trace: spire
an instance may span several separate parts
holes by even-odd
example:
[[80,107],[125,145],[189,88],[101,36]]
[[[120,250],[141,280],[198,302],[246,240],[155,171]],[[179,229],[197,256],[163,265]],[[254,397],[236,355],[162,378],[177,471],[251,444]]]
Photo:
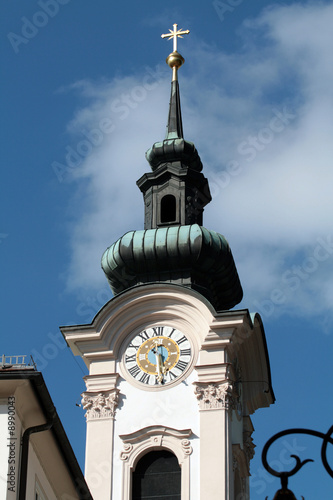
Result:
[[183,131],[180,102],[179,85],[177,80],[171,82],[171,94],[169,108],[169,113],[168,118],[167,129],[165,138],[166,140],[173,139],[183,139]]
[[179,86],[178,81],[178,70],[186,60],[177,52],[177,39],[182,37],[182,35],[189,33],[189,30],[178,30],[175,23],[170,33],[161,35],[162,38],[173,39],[173,52],[166,58],[166,62],[172,70],[171,93],[168,118],[165,137],[164,141],[156,142],[146,153],[146,158],[152,169],[154,171],[166,163],[171,164],[177,168],[181,168],[185,163],[187,167],[198,172],[202,171],[202,165],[200,157],[193,143],[184,140],[181,111]]
[[173,31],[169,29],[170,33],[160,35],[163,38],[173,39],[173,52],[167,57],[166,61],[172,70],[171,95],[170,100],[168,121],[166,135],[165,139],[183,139],[183,132],[181,112],[179,87],[178,80],[178,69],[184,64],[185,60],[177,50],[177,38],[183,38],[183,34],[189,34],[190,30],[177,30],[177,24],[173,24]]

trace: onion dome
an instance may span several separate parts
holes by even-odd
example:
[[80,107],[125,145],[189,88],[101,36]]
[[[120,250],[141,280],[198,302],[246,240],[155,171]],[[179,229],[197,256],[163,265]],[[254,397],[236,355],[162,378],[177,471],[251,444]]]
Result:
[[144,230],[130,231],[119,239],[105,251],[102,257],[102,268],[115,295],[131,287],[146,283],[173,283],[195,289],[208,299],[217,311],[229,309],[240,303],[243,294],[234,260],[228,243],[222,235],[203,227],[203,209],[211,200],[208,182],[202,172],[202,163],[193,142],[184,141],[177,71],[184,62],[184,58],[177,52],[177,38],[189,32],[180,30],[174,24],[174,29],[162,37],[173,38],[174,50],[166,60],[172,71],[171,93],[166,134],[164,141],[154,143],[146,153],[146,157],[151,167],[151,172],[145,173],[136,183],[143,194],[145,209]]
[[177,138],[173,139],[166,139],[161,142],[156,142],[146,153],[146,158],[154,172],[161,164],[165,164],[167,162],[173,163],[178,161],[182,164],[186,164],[191,168],[199,172],[202,170],[202,163],[194,144],[192,142],[186,141],[182,138]]
[[195,289],[208,299],[217,310],[229,309],[239,303],[242,297],[242,291],[234,262],[229,245],[223,236],[198,225],[177,226],[137,231],[130,231],[107,249],[102,258],[102,266],[114,295],[128,288],[139,284],[156,282],[175,283]]

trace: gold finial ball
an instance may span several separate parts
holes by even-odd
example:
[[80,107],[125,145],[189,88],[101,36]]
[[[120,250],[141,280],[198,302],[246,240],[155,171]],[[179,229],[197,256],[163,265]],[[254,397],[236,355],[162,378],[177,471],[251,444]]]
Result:
[[166,62],[170,67],[170,68],[174,68],[174,67],[178,69],[183,63],[184,65],[185,59],[176,51],[174,51],[167,57]]

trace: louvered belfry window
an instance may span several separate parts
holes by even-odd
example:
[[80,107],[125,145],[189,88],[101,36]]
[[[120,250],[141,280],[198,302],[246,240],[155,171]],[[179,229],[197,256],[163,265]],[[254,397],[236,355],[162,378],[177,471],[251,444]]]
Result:
[[172,453],[166,450],[150,451],[140,459],[133,473],[132,490],[132,500],[181,500],[181,470],[176,456]]

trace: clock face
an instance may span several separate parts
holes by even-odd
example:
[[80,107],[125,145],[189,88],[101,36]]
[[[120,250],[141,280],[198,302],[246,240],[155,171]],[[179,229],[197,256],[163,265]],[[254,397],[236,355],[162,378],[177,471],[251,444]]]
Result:
[[128,345],[124,355],[124,361],[127,372],[137,381],[148,386],[161,386],[172,382],[182,376],[189,364],[192,358],[191,345],[185,335],[178,330],[170,326],[156,326],[144,330],[134,337]]

